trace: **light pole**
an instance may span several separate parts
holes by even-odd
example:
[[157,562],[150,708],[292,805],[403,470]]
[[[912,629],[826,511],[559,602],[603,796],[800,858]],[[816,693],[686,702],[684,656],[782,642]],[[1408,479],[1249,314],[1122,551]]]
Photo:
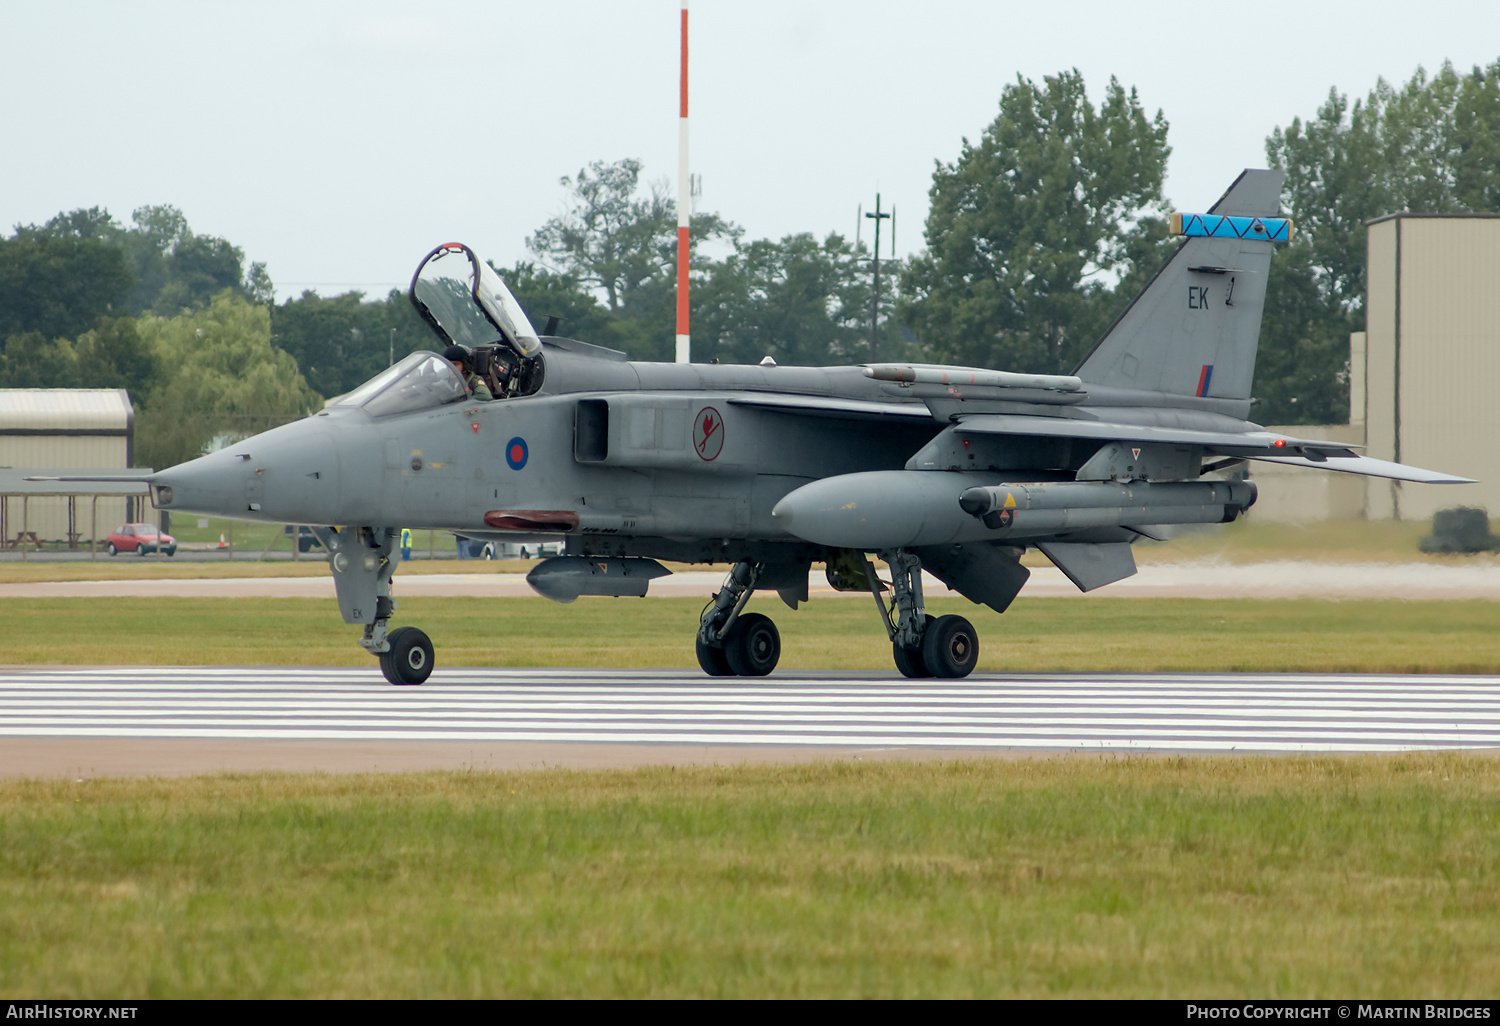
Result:
[[679,158],[677,212],[678,224],[675,363],[689,363],[690,358],[689,283],[690,259],[691,178],[688,151],[688,0],[682,0],[680,18]]
[[871,362],[878,362],[878,321],[880,286],[879,258],[880,240],[880,221],[891,217],[891,213],[882,213],[880,207],[880,195],[878,192],[875,211],[865,213],[865,218],[875,218],[874,268],[871,339]]

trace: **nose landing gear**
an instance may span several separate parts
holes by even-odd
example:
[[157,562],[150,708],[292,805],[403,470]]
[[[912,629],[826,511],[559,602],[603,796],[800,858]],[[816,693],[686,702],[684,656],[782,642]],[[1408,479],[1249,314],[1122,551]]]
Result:
[[383,674],[390,683],[397,685],[420,685],[430,676],[434,663],[434,648],[426,633],[415,627],[407,626],[396,629],[387,636],[389,650],[378,654],[379,664]]
[[390,595],[390,583],[397,564],[391,559],[400,531],[391,527],[357,527],[340,532],[332,529],[319,530],[319,535],[328,551],[341,613],[346,623],[364,625],[364,633],[357,643],[378,659],[383,675],[393,685],[420,685],[428,679],[435,664],[434,646],[426,633],[414,627],[406,626],[387,633],[388,619],[397,607]]

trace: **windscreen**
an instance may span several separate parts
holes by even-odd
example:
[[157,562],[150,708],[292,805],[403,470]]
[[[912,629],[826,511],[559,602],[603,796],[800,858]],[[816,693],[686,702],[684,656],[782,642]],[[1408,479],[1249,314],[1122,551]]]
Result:
[[434,407],[463,400],[468,394],[465,384],[451,364],[436,354],[421,352],[410,355],[341,398],[332,405],[362,407],[372,416],[382,416]]

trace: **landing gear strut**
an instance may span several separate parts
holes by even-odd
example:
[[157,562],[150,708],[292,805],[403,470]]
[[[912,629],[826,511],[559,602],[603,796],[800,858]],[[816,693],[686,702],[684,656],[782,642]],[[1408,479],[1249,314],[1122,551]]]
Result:
[[702,614],[696,641],[696,651],[700,667],[710,676],[766,676],[776,667],[780,653],[779,632],[770,618],[760,613],[741,613],[753,592],[762,569],[759,564],[743,561],[734,565],[721,587]]
[[978,633],[965,617],[950,615],[936,618],[926,613],[923,602],[920,559],[900,549],[880,554],[890,566],[894,596],[891,608],[887,608],[882,592],[882,585],[868,561],[860,554],[867,580],[892,642],[893,660],[898,670],[907,678],[962,678],[971,673],[978,661]]
[[341,532],[324,528],[317,533],[328,550],[341,612],[346,623],[364,625],[364,633],[357,643],[378,658],[383,675],[390,683],[398,685],[422,684],[430,675],[434,664],[434,647],[426,634],[415,627],[402,627],[388,633],[388,619],[397,607],[390,594],[391,579],[396,567],[392,556],[400,530],[388,527],[357,527]]

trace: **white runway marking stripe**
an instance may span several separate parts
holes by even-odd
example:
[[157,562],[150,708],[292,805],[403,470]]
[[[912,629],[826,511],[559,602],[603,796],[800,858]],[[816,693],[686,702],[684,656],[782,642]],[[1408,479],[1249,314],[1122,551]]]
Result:
[[854,675],[716,681],[688,671],[445,669],[421,688],[391,688],[373,670],[325,668],[131,668],[56,668],[0,673],[0,737],[191,738],[399,741],[530,741],[658,744],[1221,751],[1392,751],[1409,749],[1500,747],[1500,677],[1357,675],[1183,675],[982,677],[939,683]]

